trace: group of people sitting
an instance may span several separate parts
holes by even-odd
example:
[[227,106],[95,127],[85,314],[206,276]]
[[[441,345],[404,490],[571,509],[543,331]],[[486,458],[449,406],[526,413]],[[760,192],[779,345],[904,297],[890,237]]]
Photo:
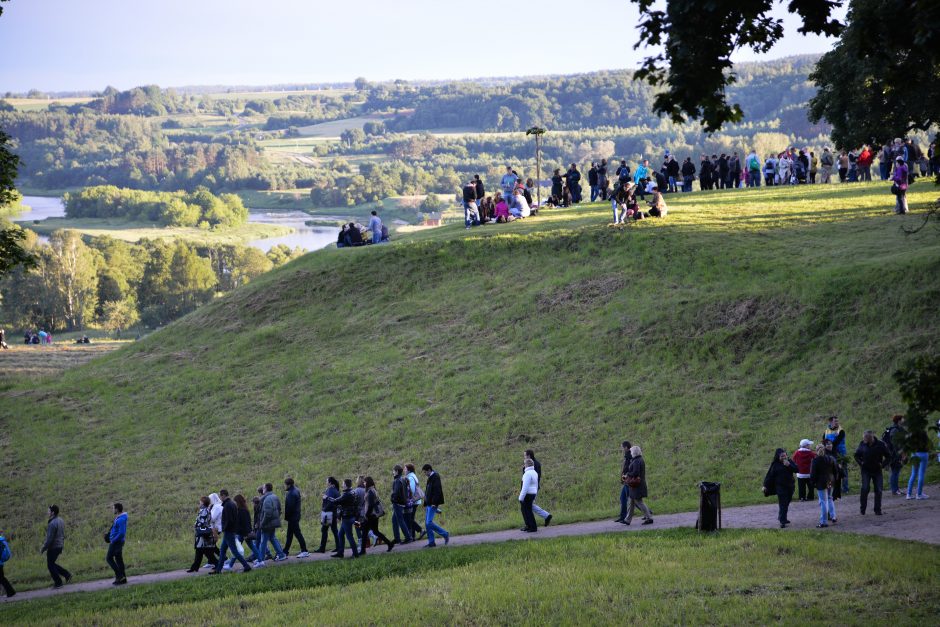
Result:
[[466,228],[493,223],[505,223],[538,214],[538,205],[533,200],[532,194],[535,190],[535,182],[530,178],[524,181],[508,166],[507,171],[501,182],[501,189],[492,196],[486,196],[484,186],[480,176],[476,175],[463,186],[462,198]]
[[337,248],[361,246],[371,244],[377,244],[389,241],[389,230],[377,215],[377,211],[372,210],[370,220],[368,227],[356,222],[351,222],[347,224],[343,224],[338,234],[337,241]]
[[41,329],[37,331],[33,330],[24,332],[24,344],[29,345],[52,345],[53,339],[51,332]]

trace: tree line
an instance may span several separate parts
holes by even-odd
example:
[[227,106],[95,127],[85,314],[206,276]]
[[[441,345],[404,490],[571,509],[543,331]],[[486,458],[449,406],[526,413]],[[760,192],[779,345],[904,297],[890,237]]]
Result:
[[79,192],[64,194],[65,213],[67,218],[125,218],[131,220],[153,222],[166,226],[197,226],[203,228],[244,225],[248,219],[248,211],[238,196],[233,194],[222,194],[218,197],[203,186],[192,192],[158,192],[127,189],[109,185],[85,188]]

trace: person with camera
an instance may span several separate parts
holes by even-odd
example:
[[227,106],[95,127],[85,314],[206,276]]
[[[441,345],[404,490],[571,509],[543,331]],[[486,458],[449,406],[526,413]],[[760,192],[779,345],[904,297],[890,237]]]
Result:
[[627,470],[625,482],[628,488],[630,500],[626,518],[621,522],[626,525],[630,525],[636,508],[639,508],[644,515],[642,524],[646,525],[654,523],[651,511],[643,501],[648,495],[648,491],[646,479],[646,469],[640,446],[632,446],[630,450],[631,460]]

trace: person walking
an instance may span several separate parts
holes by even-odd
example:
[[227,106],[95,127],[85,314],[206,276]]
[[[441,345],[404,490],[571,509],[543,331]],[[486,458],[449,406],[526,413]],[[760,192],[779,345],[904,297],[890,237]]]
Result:
[[832,495],[833,484],[837,473],[837,466],[834,458],[826,453],[826,447],[820,443],[816,450],[816,457],[811,464],[811,482],[817,491],[820,513],[818,528],[828,527],[828,521],[837,522],[835,507]]
[[[539,491],[541,491],[543,484],[542,466],[536,458],[532,449],[527,449],[524,453],[524,459],[531,459],[533,462],[533,466],[537,475],[538,481],[537,486]],[[533,515],[543,518],[545,527],[549,525],[552,519],[551,513],[545,510],[533,502],[532,507]],[[523,470],[525,471],[525,466]]]
[[217,493],[211,493],[208,497],[210,501],[210,525],[213,537],[212,550],[214,561],[205,563],[204,568],[209,569],[214,568],[219,554],[218,546],[221,536],[222,501]]
[[16,592],[15,590],[9,581],[5,576],[4,568],[6,563],[11,559],[12,553],[7,540],[4,534],[0,531],[0,584],[3,588],[6,596],[8,598],[15,596]]
[[908,168],[903,157],[898,156],[896,160],[896,164],[892,178],[893,183],[892,188],[896,196],[895,214],[902,215],[908,213],[908,206],[906,194],[909,184],[909,173]]
[[[252,530],[255,537],[255,548],[258,562],[262,562],[268,559],[272,558],[267,546],[261,547],[262,531],[260,526],[261,520],[262,509],[261,505],[264,492],[264,486],[258,487],[258,495],[254,496],[252,500],[253,506],[253,525]],[[253,567],[257,566],[257,563],[252,563]]]
[[889,489],[892,495],[897,496],[903,495],[899,488],[899,479],[900,471],[904,463],[904,455],[901,449],[901,444],[906,434],[906,430],[903,425],[904,421],[904,416],[895,414],[892,418],[892,424],[886,428],[883,434],[882,440],[887,447],[891,455],[889,479]]
[[393,507],[392,526],[394,542],[398,543],[407,544],[413,541],[413,536],[404,513],[410,500],[410,491],[408,479],[403,476],[403,466],[395,465],[393,469],[393,480],[390,501]]
[[[908,483],[906,494],[906,500],[916,499],[921,500],[929,498],[923,491],[926,471],[929,459],[930,441],[925,431],[919,432],[911,432],[908,436],[908,443],[914,452],[910,455],[911,469],[911,474]],[[916,485],[916,496],[914,492]]]
[[287,558],[276,536],[276,531],[281,525],[281,517],[282,513],[280,501],[273,490],[273,484],[267,482],[264,486],[264,493],[261,499],[261,515],[260,520],[261,538],[258,553],[262,558],[255,566],[263,567],[265,564],[263,558],[269,545],[273,546],[275,554],[274,562],[286,560]]
[[[343,490],[339,497],[334,498],[330,497],[342,521],[336,550],[330,557],[342,559],[344,557],[345,541],[348,540],[354,558],[359,558],[359,552],[353,531],[354,526],[360,511],[359,501],[353,489],[353,483],[351,479],[343,479]],[[323,498],[327,498],[325,493]]]
[[332,476],[327,478],[327,487],[322,496],[320,517],[321,531],[321,542],[319,548],[313,551],[317,553],[325,553],[328,535],[331,530],[334,540],[334,547],[339,547],[339,540],[337,526],[337,520],[335,500],[339,498],[340,494],[338,481]]
[[123,558],[123,549],[126,539],[128,515],[124,510],[122,503],[118,502],[113,504],[113,510],[114,518],[108,536],[108,540],[109,546],[106,557],[106,561],[115,573],[115,579],[112,585],[123,585],[127,583],[125,565]]
[[45,540],[40,553],[46,553],[48,570],[53,580],[54,588],[61,588],[63,584],[63,578],[67,584],[73,576],[70,572],[56,563],[64,549],[65,527],[64,523],[59,516],[59,507],[54,504],[48,507],[48,520]]
[[816,499],[810,479],[811,462],[816,456],[812,449],[814,443],[807,439],[802,439],[799,444],[799,448],[793,454],[792,459],[797,467],[797,479],[799,494],[799,500],[803,502]]
[[434,522],[435,515],[440,513],[440,505],[444,505],[444,499],[440,475],[434,470],[430,464],[424,464],[422,469],[427,478],[425,493],[425,526],[428,538],[425,548],[436,547],[435,533],[443,537],[445,546],[449,543],[450,534],[444,529]]
[[416,474],[414,464],[409,462],[405,464],[406,477],[409,483],[411,498],[409,505],[406,511],[406,517],[411,529],[412,535],[415,540],[420,540],[426,533],[416,521],[416,513],[423,505],[424,493],[420,485],[419,479]]
[[232,551],[232,557],[240,562],[245,573],[250,572],[252,568],[238,549],[239,541],[236,537],[239,523],[238,507],[229,497],[227,490],[223,489],[218,493],[222,499],[222,528],[223,538],[220,548],[220,556],[214,569],[209,573],[213,575],[221,573],[228,549]]
[[534,516],[532,507],[538,491],[538,475],[535,470],[533,460],[529,458],[525,458],[525,469],[522,479],[522,487],[518,499],[520,503],[522,516],[524,523],[524,527],[520,531],[532,533],[538,531],[537,525]]
[[300,528],[302,494],[290,476],[285,479],[286,496],[285,497],[285,509],[284,518],[287,523],[287,534],[284,549],[285,555],[289,555],[291,545],[295,536],[300,546],[300,551],[296,557],[300,559],[309,557],[304,537]]
[[387,551],[391,551],[397,543],[388,539],[379,529],[379,519],[385,515],[385,509],[379,498],[373,478],[369,476],[364,477],[365,497],[365,513],[363,519],[363,524],[362,545],[360,548],[360,555],[366,555],[366,539],[372,534],[387,546]]
[[883,442],[877,440],[872,430],[866,430],[861,441],[854,454],[854,458],[860,467],[860,514],[865,515],[867,507],[870,484],[874,483],[874,515],[882,515],[883,471],[890,463],[891,457],[888,449]]
[[778,520],[781,528],[786,528],[789,523],[788,516],[788,509],[792,500],[795,484],[794,476],[798,470],[797,466],[788,456],[784,449],[778,448],[775,452],[773,460],[764,479],[764,490],[766,495],[775,494],[778,499]]
[[626,482],[630,464],[632,457],[630,451],[632,444],[626,440],[621,443],[621,449],[623,453],[623,458],[622,467],[620,475],[620,479],[622,485],[620,493],[620,512],[618,518],[613,521],[619,523],[624,523],[628,512],[629,500],[629,487]]
[[651,511],[643,501],[648,495],[648,489],[646,479],[646,471],[645,462],[642,456],[642,449],[638,446],[632,446],[630,450],[631,458],[630,464],[626,474],[630,500],[627,514],[622,524],[630,525],[636,508],[640,509],[644,515],[642,524],[646,525],[654,522]]
[[[243,495],[237,494],[233,499],[237,508],[237,521],[235,537],[237,543],[235,546],[236,552],[241,543],[247,543],[252,553],[252,561],[258,561],[259,557],[256,546],[256,537],[253,531],[252,520],[252,514],[248,507],[247,501]],[[224,570],[231,570],[237,558],[233,555],[223,567]]]
[[200,498],[200,506],[194,526],[194,545],[195,553],[193,563],[186,572],[190,573],[195,572],[200,568],[204,556],[213,568],[217,563],[216,552],[216,542],[214,532],[211,525],[211,501],[207,495]]

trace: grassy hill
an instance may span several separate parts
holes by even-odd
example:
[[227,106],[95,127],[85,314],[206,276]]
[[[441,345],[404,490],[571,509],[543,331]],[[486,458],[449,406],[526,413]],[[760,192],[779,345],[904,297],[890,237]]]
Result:
[[[908,356],[940,349],[936,312],[940,306],[940,238],[932,228],[908,237],[899,228],[921,218],[892,216],[893,199],[883,184],[701,193],[670,198],[671,215],[621,229],[609,228],[609,207],[599,205],[552,211],[520,223],[465,230],[458,226],[420,232],[390,246],[317,252],[275,271],[137,343],[50,380],[12,380],[0,385],[3,525],[20,551],[17,582],[46,583],[45,562],[29,553],[40,544],[46,504],[57,502],[70,529],[62,564],[86,578],[106,574],[99,532],[109,523],[109,502],[122,499],[130,511],[130,544],[124,552],[133,572],[183,565],[191,556],[191,527],[198,497],[222,487],[251,494],[259,483],[294,476],[305,493],[305,528],[312,539],[319,490],[326,475],[372,474],[385,495],[396,461],[431,462],[442,474],[447,502],[442,524],[457,532],[515,526],[522,450],[534,447],[545,469],[541,502],[560,522],[609,516],[616,508],[621,439],[628,438],[645,449],[654,512],[694,509],[699,480],[722,481],[725,505],[760,501],[760,483],[775,446],[794,449],[801,437],[820,438],[824,414],[840,414],[853,444],[867,427],[880,431],[900,405],[890,374]],[[922,212],[937,195],[933,185],[918,182],[910,196],[912,210]]]

